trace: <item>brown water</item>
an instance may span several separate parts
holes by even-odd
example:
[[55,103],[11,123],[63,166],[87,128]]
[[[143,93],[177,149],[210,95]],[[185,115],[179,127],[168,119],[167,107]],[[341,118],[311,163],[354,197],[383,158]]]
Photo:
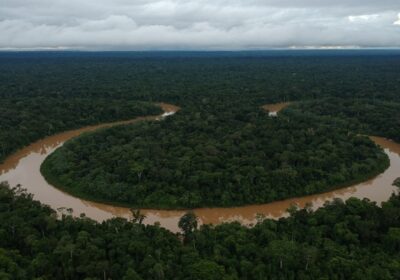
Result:
[[[153,120],[161,118],[152,116],[138,118],[134,120],[88,127],[63,133],[43,139],[25,148],[8,158],[0,167],[0,181],[8,181],[11,186],[20,184],[34,195],[35,199],[56,209],[64,207],[73,209],[73,214],[77,216],[81,213],[85,213],[89,217],[99,221],[118,216],[129,218],[131,213],[128,208],[114,206],[85,200],[74,197],[48,184],[40,173],[40,166],[47,156],[66,141],[84,132],[104,127],[143,120]],[[262,214],[270,218],[279,218],[287,215],[286,209],[293,204],[303,207],[308,203],[312,203],[314,209],[322,206],[324,202],[337,198],[346,199],[352,196],[360,198],[367,198],[378,203],[388,200],[391,194],[398,189],[391,184],[400,174],[400,144],[378,137],[371,137],[372,140],[383,148],[390,159],[390,166],[385,172],[373,179],[360,184],[325,193],[263,204],[229,208],[209,208],[193,209],[201,223],[210,223],[215,224],[237,220],[245,224],[251,224],[256,222],[256,214]],[[179,218],[186,212],[178,210],[163,210],[145,209],[141,211],[146,215],[145,223],[150,224],[157,222],[174,232],[178,231],[177,225]],[[164,116],[179,109],[177,107],[165,104],[160,104],[165,111]]]
[[277,113],[289,105],[290,105],[290,102],[284,102],[280,103],[268,104],[262,106],[263,109],[267,111],[268,111],[269,116],[277,116]]

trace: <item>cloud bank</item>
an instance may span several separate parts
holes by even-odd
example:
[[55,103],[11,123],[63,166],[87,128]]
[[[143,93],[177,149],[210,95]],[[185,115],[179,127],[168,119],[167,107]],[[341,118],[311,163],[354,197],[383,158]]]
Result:
[[325,0],[196,0],[84,0],[1,0],[0,5],[0,49],[48,49],[127,50],[160,50],[177,49],[220,50],[319,47],[323,48],[342,47],[400,47],[400,3],[396,0]]

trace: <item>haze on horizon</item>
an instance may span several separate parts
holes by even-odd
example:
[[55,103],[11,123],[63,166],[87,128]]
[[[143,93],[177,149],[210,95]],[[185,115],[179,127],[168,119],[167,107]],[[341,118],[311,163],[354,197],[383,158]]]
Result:
[[0,4],[0,50],[51,49],[106,50],[245,50],[275,48],[400,48],[400,4],[398,0],[338,0],[334,1],[314,0],[187,0],[135,0],[85,0],[2,0]]

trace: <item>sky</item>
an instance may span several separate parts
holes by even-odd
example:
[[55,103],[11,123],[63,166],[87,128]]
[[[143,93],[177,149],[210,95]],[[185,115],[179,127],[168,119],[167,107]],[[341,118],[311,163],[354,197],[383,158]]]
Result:
[[400,0],[233,0],[63,0],[0,0],[0,50],[19,49],[54,49],[101,50],[254,50],[276,48],[400,48]]

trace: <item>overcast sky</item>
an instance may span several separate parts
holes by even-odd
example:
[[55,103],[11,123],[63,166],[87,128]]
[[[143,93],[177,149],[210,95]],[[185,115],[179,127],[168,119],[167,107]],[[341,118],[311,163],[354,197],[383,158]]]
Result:
[[400,0],[218,0],[48,0],[0,0],[0,49],[43,49],[48,48],[102,50],[116,49],[125,50],[184,49],[209,50],[262,49],[272,48],[337,47],[400,47]]

